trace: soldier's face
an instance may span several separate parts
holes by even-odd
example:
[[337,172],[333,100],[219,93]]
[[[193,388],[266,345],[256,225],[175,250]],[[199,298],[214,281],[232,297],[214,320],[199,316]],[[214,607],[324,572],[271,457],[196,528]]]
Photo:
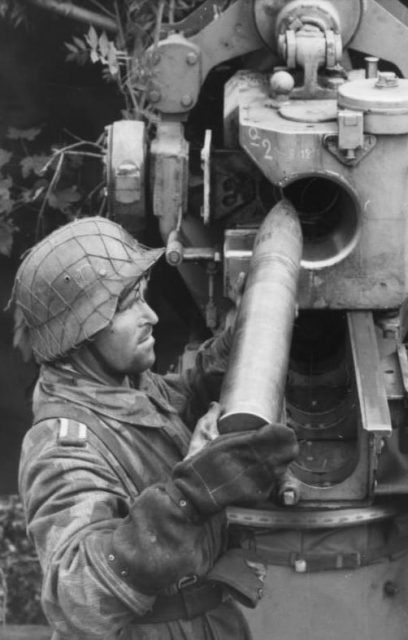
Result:
[[137,374],[149,369],[154,363],[155,359],[154,347],[155,341],[152,333],[153,327],[158,321],[157,315],[145,300],[147,281],[143,279],[138,285],[121,298],[115,315],[109,326],[98,333],[93,340],[93,349],[97,351],[100,358],[111,371],[120,375]]

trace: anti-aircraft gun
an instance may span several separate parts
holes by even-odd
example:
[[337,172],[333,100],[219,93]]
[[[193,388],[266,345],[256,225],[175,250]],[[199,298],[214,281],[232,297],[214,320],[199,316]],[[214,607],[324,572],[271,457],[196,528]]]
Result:
[[[405,340],[407,332],[408,128],[408,8],[395,0],[209,0],[181,22],[171,26],[151,51],[152,77],[149,99],[161,115],[155,138],[148,146],[142,122],[118,121],[108,128],[108,189],[112,211],[130,227],[143,225],[144,191],[147,185],[170,265],[177,267],[212,331],[222,324],[226,298],[233,298],[239,274],[249,272],[230,365],[223,390],[220,429],[232,430],[278,419],[286,421],[297,433],[301,452],[278,499],[256,509],[230,508],[228,518],[241,536],[241,544],[256,552],[269,567],[264,599],[254,613],[247,614],[255,638],[283,640],[376,640],[405,638],[408,596],[407,452],[408,361]],[[190,124],[203,99],[203,85],[232,60],[223,91],[223,111],[213,113],[214,127],[203,130],[199,157],[189,136]]]

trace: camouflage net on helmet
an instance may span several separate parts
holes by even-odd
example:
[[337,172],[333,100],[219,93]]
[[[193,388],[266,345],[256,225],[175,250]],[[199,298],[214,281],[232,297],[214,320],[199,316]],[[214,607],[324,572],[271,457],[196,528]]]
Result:
[[12,298],[16,306],[16,326],[15,343],[19,341],[22,333],[28,331],[32,351],[38,362],[55,360],[94,335],[108,325],[115,314],[118,298],[125,287],[141,278],[162,255],[164,249],[150,249],[140,244],[119,225],[110,220],[98,217],[80,219],[56,230],[35,246],[25,258],[17,273]]

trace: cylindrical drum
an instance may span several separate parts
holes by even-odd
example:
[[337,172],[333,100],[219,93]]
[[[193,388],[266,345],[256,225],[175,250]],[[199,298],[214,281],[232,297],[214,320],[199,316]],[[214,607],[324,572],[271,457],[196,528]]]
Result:
[[302,253],[302,233],[296,210],[288,201],[284,200],[274,206],[263,222],[256,237],[245,289],[238,312],[228,369],[225,375],[220,400],[222,411],[218,426],[221,433],[259,428],[263,423],[280,421],[287,372],[292,332],[296,309],[296,293]]

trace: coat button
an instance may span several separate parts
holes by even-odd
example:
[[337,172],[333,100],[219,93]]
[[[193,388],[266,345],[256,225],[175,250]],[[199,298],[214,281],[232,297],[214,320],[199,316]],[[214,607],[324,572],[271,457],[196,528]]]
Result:
[[113,554],[109,554],[108,556],[108,560],[111,562],[113,562],[115,560],[115,556]]

